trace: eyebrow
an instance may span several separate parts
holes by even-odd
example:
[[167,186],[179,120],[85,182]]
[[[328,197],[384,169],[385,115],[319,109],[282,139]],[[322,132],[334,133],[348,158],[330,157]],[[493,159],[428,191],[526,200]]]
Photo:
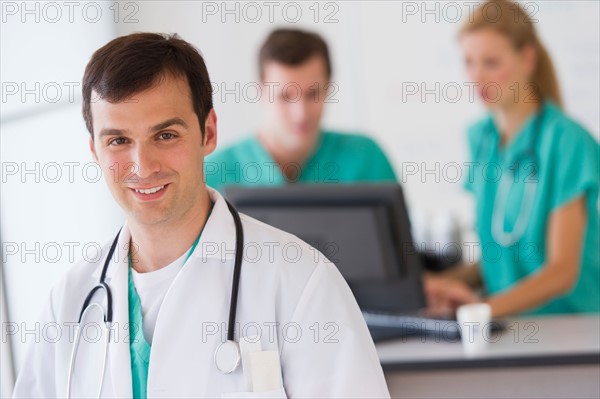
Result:
[[126,131],[126,130],[117,129],[113,128],[104,128],[106,129],[102,129],[99,134],[99,137],[108,136],[117,136],[124,135]]
[[[178,117],[175,117],[155,125],[149,128],[148,132],[156,132],[167,128],[174,125],[179,125],[185,128],[189,128],[188,127],[187,123],[182,119]],[[112,128],[105,128],[100,131],[99,137],[108,136],[120,136],[126,134],[127,130]]]
[[164,129],[174,125],[178,125],[184,127],[184,128],[188,128],[188,126],[186,122],[182,119],[178,117],[174,117],[158,124],[154,126],[149,129],[150,132],[156,132]]

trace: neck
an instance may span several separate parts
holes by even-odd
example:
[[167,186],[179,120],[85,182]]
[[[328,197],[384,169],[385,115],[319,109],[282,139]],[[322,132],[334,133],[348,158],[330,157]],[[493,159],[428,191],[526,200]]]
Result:
[[[277,143],[274,135],[261,131],[258,135],[258,139],[263,146],[276,163],[280,170],[287,180],[295,180],[298,176],[295,175],[299,168],[303,167],[315,150],[316,140],[309,144],[296,149],[290,150]],[[285,166],[291,164],[299,166],[297,167],[287,167]]]
[[531,115],[537,111],[540,106],[540,102],[519,102],[506,107],[501,108],[494,112],[493,116],[501,135],[502,144],[504,145],[511,141],[514,137],[521,129],[523,124]]
[[130,256],[133,269],[140,273],[150,272],[163,268],[183,255],[193,244],[200,233],[207,219],[210,206],[209,192],[205,188],[199,201],[176,221],[154,225],[141,224],[133,220],[127,220],[131,234],[131,247]]

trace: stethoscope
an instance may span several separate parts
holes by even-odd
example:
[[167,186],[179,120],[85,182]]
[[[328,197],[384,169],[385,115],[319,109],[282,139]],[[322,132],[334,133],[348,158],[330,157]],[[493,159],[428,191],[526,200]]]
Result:
[[[119,235],[121,231],[120,229],[111,246],[105,261],[100,278],[99,283],[91,289],[83,303],[75,333],[75,337],[70,360],[67,382],[67,398],[71,398],[71,387],[75,361],[81,337],[81,322],[91,309],[98,308],[103,314],[103,321],[106,328],[104,343],[101,378],[97,397],[99,398],[105,376],[110,331],[113,315],[113,307],[111,290],[105,281],[106,274],[118,242]],[[225,201],[234,220],[236,240],[233,278],[227,332],[227,339],[216,348],[214,355],[214,362],[217,369],[224,374],[229,374],[236,370],[239,365],[241,357],[239,346],[234,337],[236,313],[243,254],[243,245],[244,241],[242,224],[239,214],[233,205]],[[97,303],[91,303],[92,298],[97,291],[104,291],[106,296],[106,313],[101,305]]]
[[[539,169],[538,164],[539,158],[535,151],[537,147],[544,114],[544,105],[541,103],[539,114],[535,116],[535,120],[533,130],[533,136],[527,150],[522,152],[516,159],[513,164],[514,170],[518,170],[522,161],[529,159],[533,167],[533,171],[528,177],[531,181],[525,182],[525,188],[518,215],[515,223],[511,231],[507,231],[504,227],[508,198],[514,179],[514,171],[511,173],[502,173],[492,206],[492,220],[491,231],[493,239],[501,246],[508,247],[519,241],[523,236],[528,224],[527,215],[531,213],[537,191]],[[479,159],[483,142],[482,140],[477,152],[476,159]]]

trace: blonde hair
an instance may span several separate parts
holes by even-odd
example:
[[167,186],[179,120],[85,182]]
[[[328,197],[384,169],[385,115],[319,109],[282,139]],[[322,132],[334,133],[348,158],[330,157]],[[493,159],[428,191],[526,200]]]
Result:
[[520,5],[510,0],[489,0],[474,9],[462,26],[459,33],[461,35],[485,28],[490,28],[508,38],[517,51],[530,44],[535,50],[537,58],[531,81],[538,100],[551,100],[562,108],[562,100],[558,81],[552,61],[547,51],[540,41],[534,27],[534,22]]

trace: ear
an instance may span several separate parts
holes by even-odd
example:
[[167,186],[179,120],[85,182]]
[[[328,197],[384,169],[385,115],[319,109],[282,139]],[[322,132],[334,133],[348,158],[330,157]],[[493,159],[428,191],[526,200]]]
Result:
[[95,149],[94,140],[91,136],[89,140],[89,145],[90,151],[92,155],[95,162],[99,163],[98,160],[98,158]]
[[215,111],[213,107],[210,111],[206,119],[204,129],[204,141],[203,145],[204,151],[204,156],[205,156],[211,153],[215,150],[217,143],[217,116]]

